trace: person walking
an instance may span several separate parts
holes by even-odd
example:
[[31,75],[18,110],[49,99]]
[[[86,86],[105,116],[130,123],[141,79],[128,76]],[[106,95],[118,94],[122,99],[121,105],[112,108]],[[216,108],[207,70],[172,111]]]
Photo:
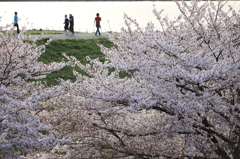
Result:
[[65,32],[66,30],[66,35],[68,35],[69,23],[69,18],[68,20],[67,15],[65,15],[65,20],[63,24],[65,24],[64,27]]
[[18,14],[19,13],[15,12],[14,19],[14,26],[18,27],[17,28],[17,34],[21,33],[20,32],[19,30],[18,19]]
[[96,37],[98,32],[99,34],[100,37],[101,35],[101,34],[99,30],[99,28],[101,28],[100,24],[101,18],[100,16],[99,18],[99,13],[97,13],[94,21],[94,25],[96,22],[96,29],[97,27],[95,35]]
[[69,17],[70,26],[69,31],[73,32],[72,33],[73,36],[74,34],[74,18],[72,14],[70,14]]

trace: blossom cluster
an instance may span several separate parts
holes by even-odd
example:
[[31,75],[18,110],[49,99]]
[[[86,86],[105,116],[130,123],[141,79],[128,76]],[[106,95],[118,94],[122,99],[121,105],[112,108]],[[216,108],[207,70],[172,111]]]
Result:
[[65,62],[46,64],[37,61],[38,59],[44,52],[46,45],[37,46],[36,41],[42,37],[40,36],[32,41],[27,41],[28,35],[24,35],[24,27],[22,33],[18,35],[13,35],[13,27],[9,28],[11,26],[5,26],[9,29],[6,34],[0,33],[0,111],[0,158],[19,158],[20,155],[24,155],[28,153],[31,153],[37,149],[54,147],[57,143],[61,143],[65,140],[58,139],[50,133],[48,133],[53,127],[49,124],[43,124],[37,115],[38,109],[38,103],[49,98],[60,95],[64,93],[63,87],[59,86],[47,88],[39,82],[27,82],[28,79],[33,79],[40,78],[47,74],[60,69],[67,65]]
[[[100,45],[102,51],[106,57],[104,64],[97,59],[88,59],[90,64],[83,65],[73,57],[69,57],[73,64],[77,65],[91,76],[85,76],[75,72],[77,79],[76,83],[66,82],[61,83],[70,88],[73,93],[83,97],[113,103],[117,105],[122,105],[125,109],[132,113],[139,113],[141,109],[152,110],[156,110],[159,114],[154,117],[156,121],[151,131],[156,134],[153,138],[161,134],[159,138],[155,141],[150,140],[144,141],[139,137],[134,140],[144,148],[131,147],[127,140],[121,143],[130,147],[132,152],[125,152],[125,155],[143,157],[191,157],[195,156],[211,158],[219,157],[222,158],[239,158],[240,124],[239,116],[240,110],[240,56],[239,52],[240,36],[240,15],[230,6],[225,11],[226,1],[220,1],[216,2],[208,1],[200,3],[199,1],[183,2],[175,1],[181,13],[176,19],[172,20],[163,16],[163,10],[158,12],[155,8],[153,12],[160,24],[149,23],[145,28],[141,28],[137,21],[125,15],[124,16],[126,27],[122,29],[120,33],[115,33],[109,34],[109,38],[117,47],[107,48]],[[171,138],[175,137],[183,139],[186,144],[181,144],[182,149],[182,153],[165,153],[161,146],[156,146],[154,142],[165,143],[164,136]],[[116,140],[122,140],[128,136],[124,131],[120,131],[116,126],[112,129],[94,124],[95,127],[104,129],[109,131]],[[127,131],[134,131],[136,136],[139,136],[138,131],[141,132],[141,123],[138,128],[133,126]],[[132,78],[119,78],[119,71],[126,71]],[[141,150],[150,150],[144,144],[158,147],[157,151],[145,152]],[[124,151],[111,144],[107,149],[123,153]],[[114,68],[114,72],[109,73],[109,68]],[[155,127],[159,131],[157,134],[154,130]],[[123,119],[117,118],[116,123]],[[147,128],[145,134],[149,134]],[[142,115],[143,119],[147,115]],[[117,137],[118,133],[122,135]]]

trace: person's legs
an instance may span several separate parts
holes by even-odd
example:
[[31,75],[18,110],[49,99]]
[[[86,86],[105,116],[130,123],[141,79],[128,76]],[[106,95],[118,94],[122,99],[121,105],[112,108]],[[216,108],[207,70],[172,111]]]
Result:
[[70,25],[70,30],[69,28],[70,32],[72,32],[73,35],[74,33],[74,29],[73,25]]
[[101,34],[100,31],[98,26],[97,25],[97,29],[95,35],[96,37],[97,35],[98,32],[100,37]]
[[20,33],[19,26],[18,24],[15,24],[13,25],[17,27],[17,34],[19,34]]
[[96,37],[97,35],[98,32],[100,37],[101,34],[99,29],[100,27],[100,23],[96,23],[96,27],[97,29],[95,35]]
[[19,26],[17,23],[17,33],[19,34],[20,33]]
[[70,25],[69,30],[71,33],[72,31],[72,25]]
[[97,28],[95,34],[96,37],[97,35],[97,33],[99,29],[100,28],[96,27]]
[[66,31],[66,35],[68,35],[68,27],[69,26],[65,25],[64,30]]

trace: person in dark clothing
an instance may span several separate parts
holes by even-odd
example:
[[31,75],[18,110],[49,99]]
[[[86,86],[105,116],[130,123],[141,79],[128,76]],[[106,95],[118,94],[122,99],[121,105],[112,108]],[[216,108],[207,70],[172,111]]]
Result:
[[97,17],[95,17],[94,24],[96,21],[96,27],[97,29],[95,35],[96,37],[98,32],[100,37],[101,35],[101,34],[99,30],[99,28],[101,28],[100,24],[101,18],[100,16],[99,18],[99,13],[96,14]]
[[68,20],[67,15],[65,15],[65,20],[63,24],[65,24],[64,27],[65,32],[66,30],[66,35],[68,35],[68,31],[69,27],[68,29],[69,25],[69,18]]
[[17,14],[19,13],[15,12],[14,19],[14,26],[18,27],[17,28],[17,34],[21,33],[20,32],[19,30],[18,19],[18,15]]
[[73,32],[72,33],[73,36],[74,32],[74,18],[72,14],[70,14],[69,17],[70,26],[69,31]]

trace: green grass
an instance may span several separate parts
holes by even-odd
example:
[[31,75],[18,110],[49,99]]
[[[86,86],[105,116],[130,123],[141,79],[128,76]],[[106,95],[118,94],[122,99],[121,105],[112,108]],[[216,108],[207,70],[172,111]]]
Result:
[[[56,31],[49,31],[35,30],[28,30],[23,34],[30,34],[35,35],[40,34],[44,32],[44,34],[64,34],[64,32]],[[6,34],[6,31],[0,31],[0,33]],[[13,34],[16,34],[17,33],[16,29],[14,32],[13,30]]]
[[[100,47],[96,44],[101,44],[108,48],[114,46],[112,42],[111,42],[106,38],[99,38],[95,39],[60,39],[54,40],[48,45],[47,45],[45,53],[40,56],[39,61],[41,61],[45,63],[49,63],[54,61],[57,62],[61,62],[63,59],[66,60],[63,56],[62,54],[64,51],[67,55],[71,56],[75,56],[82,64],[86,64],[87,63],[86,56],[88,56],[93,59],[98,58],[101,62],[105,61],[104,56],[104,54],[100,51]],[[73,68],[72,67],[68,66],[60,70],[54,72],[48,75],[47,76],[46,78],[41,80],[41,81],[45,81],[49,86],[58,84],[57,78],[61,78],[65,80],[69,79],[73,81],[77,80],[76,79],[72,72]],[[39,45],[44,44],[49,39],[47,38],[43,38],[36,43]],[[74,68],[75,69],[82,74],[87,75],[84,71],[77,67],[78,68]],[[127,76],[127,74],[121,71],[120,76],[123,77]]]

